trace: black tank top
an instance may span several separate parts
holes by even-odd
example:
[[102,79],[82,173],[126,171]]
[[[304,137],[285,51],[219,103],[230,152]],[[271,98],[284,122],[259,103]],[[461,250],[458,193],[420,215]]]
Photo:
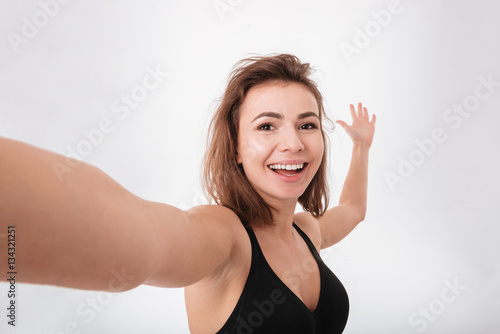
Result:
[[348,318],[349,304],[348,296],[341,282],[325,264],[322,260],[308,236],[294,223],[292,224],[307,244],[314,257],[319,268],[321,285],[318,305],[312,313],[305,304],[288,288],[274,272],[265,259],[256,237],[250,226],[246,227],[252,246],[252,257],[250,271],[241,295],[232,313],[224,325],[216,334],[329,334],[342,333],[345,327]]

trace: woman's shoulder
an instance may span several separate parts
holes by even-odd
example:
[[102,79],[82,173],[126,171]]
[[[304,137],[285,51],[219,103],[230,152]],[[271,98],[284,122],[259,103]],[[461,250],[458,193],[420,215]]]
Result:
[[229,243],[228,257],[211,275],[202,280],[201,284],[215,280],[220,280],[221,276],[226,274],[232,271],[233,267],[237,266],[242,257],[249,255],[250,249],[250,240],[247,232],[243,224],[237,215],[230,209],[221,205],[202,205],[194,207],[185,211],[199,224],[203,224],[203,231],[206,235],[217,236],[215,239],[210,239],[217,243]]
[[202,205],[196,206],[186,211],[190,216],[195,217],[197,221],[208,223],[210,228],[218,229],[217,228],[226,230],[225,236],[230,235],[237,246],[241,240],[248,238],[247,233],[243,224],[237,214],[226,206],[208,204],[206,205]]
[[309,238],[317,249],[318,253],[321,249],[321,231],[319,227],[319,222],[311,213],[307,212],[299,212],[294,214],[294,222]]
[[241,222],[238,216],[230,209],[224,206],[220,205],[215,205],[208,204],[204,205],[201,205],[190,208],[186,212],[191,215],[196,216],[201,216],[205,217],[210,220],[217,221],[224,223],[232,223]]
[[230,226],[235,225],[239,225],[243,226],[240,219],[233,210],[221,205],[211,204],[205,204],[196,206],[186,211],[190,216],[207,220],[215,224],[229,225]]

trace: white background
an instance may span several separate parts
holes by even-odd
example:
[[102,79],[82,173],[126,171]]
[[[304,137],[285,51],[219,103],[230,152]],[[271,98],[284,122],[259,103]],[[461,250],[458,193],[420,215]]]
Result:
[[[315,76],[324,95],[329,116],[351,122],[348,104],[361,101],[377,118],[376,134],[370,153],[368,210],[366,219],[345,239],[322,254],[327,264],[344,284],[350,298],[351,308],[345,333],[498,333],[500,326],[499,205],[499,126],[500,86],[479,91],[489,93],[459,125],[444,118],[455,104],[471,103],[481,77],[500,83],[499,6],[493,1],[459,1],[401,0],[398,11],[379,32],[371,30],[368,45],[360,45],[359,30],[378,28],[373,13],[388,9],[390,1],[307,1],[221,0],[232,9],[218,14],[213,1],[72,1],[59,7],[44,23],[42,5],[37,1],[0,1],[0,134],[66,155],[68,146],[74,148],[87,139],[81,131],[97,128],[101,119],[110,118],[116,127],[83,160],[97,166],[137,196],[186,208],[204,203],[199,182],[201,160],[208,121],[234,62],[252,54],[291,53],[318,69]],[[26,284],[18,284],[18,315],[16,328],[6,325],[7,283],[0,283],[0,333],[65,333],[65,325],[74,321],[83,333],[189,333],[182,289],[164,289],[142,286],[128,292],[115,294],[90,321],[75,310],[89,299],[97,296],[97,292]],[[349,166],[352,142],[339,125],[331,135],[331,186],[333,206],[337,201]],[[148,69],[157,67],[169,75],[123,120],[112,110],[111,103],[140,86]],[[391,187],[386,175],[397,174],[403,159],[415,162],[414,170]],[[35,15],[40,26],[16,48],[10,40],[16,33],[21,39],[26,20],[33,23]],[[426,142],[439,127],[446,139],[424,154],[416,142]],[[348,59],[341,49],[342,43],[363,46]],[[460,285],[458,292],[448,291],[446,281]],[[17,246],[22,250],[22,234]],[[429,308],[427,318],[420,313]]]

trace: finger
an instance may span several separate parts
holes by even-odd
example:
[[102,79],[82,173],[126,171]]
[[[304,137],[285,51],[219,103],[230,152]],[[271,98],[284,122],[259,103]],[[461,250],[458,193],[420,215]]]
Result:
[[360,103],[362,102],[358,103],[358,117],[361,118],[363,117],[363,112],[362,103]]
[[374,114],[373,113],[372,118],[371,124],[374,125],[375,125],[376,121],[376,115]]
[[335,122],[339,124],[344,128],[345,130],[348,126],[344,121],[340,120],[339,120]]
[[363,110],[363,117],[364,119],[369,121],[369,117],[368,112],[366,107],[364,107]]
[[357,118],[355,109],[353,104],[350,104],[350,107],[351,115],[353,119],[353,120]]

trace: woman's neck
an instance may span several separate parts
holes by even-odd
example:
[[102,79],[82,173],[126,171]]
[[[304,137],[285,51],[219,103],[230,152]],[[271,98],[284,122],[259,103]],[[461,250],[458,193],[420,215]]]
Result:
[[252,228],[262,231],[267,235],[271,236],[274,239],[278,239],[282,240],[286,242],[293,240],[294,234],[293,222],[297,200],[294,201],[283,202],[277,203],[272,203],[273,208],[275,209],[271,209],[273,217],[274,225],[268,225],[257,221],[252,224]]

